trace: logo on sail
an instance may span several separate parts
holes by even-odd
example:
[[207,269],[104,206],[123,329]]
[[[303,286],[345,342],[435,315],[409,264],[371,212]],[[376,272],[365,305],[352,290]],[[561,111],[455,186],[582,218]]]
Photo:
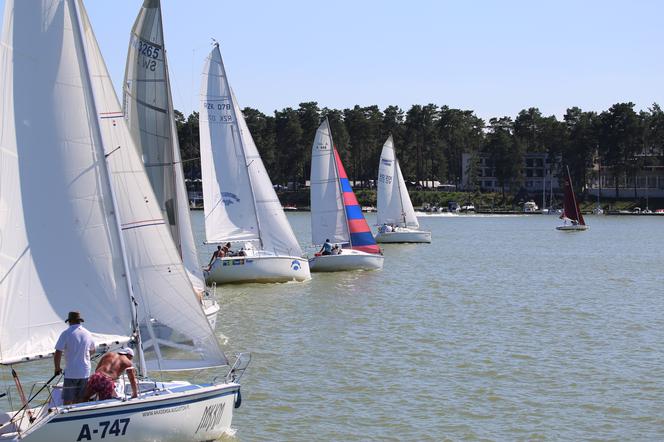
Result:
[[221,195],[221,203],[226,206],[231,205],[235,203],[239,203],[240,199],[235,194],[228,192],[222,192]]
[[389,166],[393,165],[392,164],[392,160],[382,159],[381,160],[382,164]]

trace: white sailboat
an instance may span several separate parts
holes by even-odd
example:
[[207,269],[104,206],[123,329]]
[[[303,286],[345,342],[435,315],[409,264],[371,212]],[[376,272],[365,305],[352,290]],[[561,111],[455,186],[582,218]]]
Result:
[[242,282],[274,282],[301,281],[311,279],[307,260],[302,258],[302,250],[285,215],[247,126],[236,99],[230,88],[218,45],[216,44],[206,61],[202,76],[201,107],[199,120],[206,237],[208,243],[221,244],[228,242],[240,243],[245,256],[217,258],[205,274],[207,281],[219,283]]
[[130,132],[143,160],[146,171],[164,218],[168,223],[172,237],[179,251],[189,278],[204,308],[206,315],[214,328],[219,308],[218,303],[205,289],[203,272],[198,260],[189,211],[189,203],[185,183],[170,86],[167,57],[165,50],[160,0],[145,0],[137,17],[131,32],[125,74],[123,107]]
[[312,271],[376,270],[382,268],[384,259],[374,239],[351,187],[344,168],[334,146],[328,121],[326,117],[317,130],[312,148],[311,171],[311,210],[312,240],[313,244],[322,244],[328,240],[342,245],[341,254],[326,255],[317,253],[309,262]]
[[[38,2],[6,0],[0,56],[0,101],[3,110],[0,119],[0,296],[0,366],[21,372],[24,365],[52,356],[67,310],[80,309],[100,351],[128,343],[136,348],[140,383],[140,395],[133,400],[121,390],[122,398],[63,406],[60,386],[51,387],[52,377],[41,390],[50,393],[39,402],[32,396],[23,405],[0,412],[0,440],[18,441],[93,440],[109,437],[135,441],[214,440],[230,429],[234,406],[239,396],[238,377],[246,367],[249,357],[239,357],[230,371],[205,384],[154,381],[146,377],[148,372],[219,367],[229,365],[198,301],[160,209],[131,136],[81,0],[42,0]],[[34,56],[34,48],[40,48],[40,56]],[[35,376],[39,363],[30,370]]]
[[390,135],[384,144],[380,159],[377,189],[377,201],[378,205],[377,222],[379,228],[376,238],[376,242],[381,243],[431,243],[431,232],[419,230],[419,224],[397,159],[395,154],[392,135]]

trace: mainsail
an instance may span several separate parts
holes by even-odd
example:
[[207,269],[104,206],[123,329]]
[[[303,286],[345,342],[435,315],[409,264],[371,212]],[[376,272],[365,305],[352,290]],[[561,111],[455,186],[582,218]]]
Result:
[[169,80],[167,56],[165,52],[161,9],[159,0],[145,0],[132,29],[126,66],[124,85],[124,110],[130,131],[142,157],[146,171],[164,218],[168,223],[171,234],[178,248],[192,284],[199,293],[205,290],[202,270],[199,264],[190,220],[188,200],[174,115],[173,103]]
[[406,227],[419,228],[419,224],[402,175],[400,167],[395,155],[392,136],[390,135],[384,145],[381,153],[377,189],[377,202],[378,206],[377,221],[378,225],[387,224],[395,224],[399,226]]
[[568,219],[577,222],[581,225],[585,225],[585,221],[581,212],[574,193],[571,181],[571,176],[569,171],[569,167],[567,167],[567,175],[564,179],[564,191],[563,212],[560,217],[560,219]]
[[[50,353],[64,324],[62,320],[68,310],[78,309],[85,315],[87,327],[107,340],[129,335],[133,332],[131,308],[132,298],[137,302],[137,321],[144,336],[142,349],[155,353],[156,369],[207,367],[227,362],[197,301],[130,134],[81,0],[43,0],[37,8],[33,2],[7,0],[0,65],[3,113],[0,134],[0,224],[3,230],[0,246],[0,363],[8,363]],[[181,353],[161,346],[159,334],[161,324],[182,338]],[[38,57],[33,56],[35,46],[46,51]]]
[[201,96],[201,110],[199,119],[206,236],[208,242],[217,243],[228,241],[259,241],[261,249],[277,254],[297,256],[303,254],[300,246],[285,215],[247,126],[237,101],[229,85],[219,48],[216,44],[206,62],[203,72]]
[[312,149],[311,184],[312,240],[314,244],[321,244],[327,239],[333,242],[348,243],[354,249],[370,253],[381,253],[379,248],[362,213],[361,208],[353,191],[338,153],[334,146],[327,117],[318,128]]
[[350,236],[337,173],[332,137],[327,117],[320,125],[316,133],[312,147],[311,174],[310,185],[312,244],[322,244],[328,239],[335,243],[350,243]]

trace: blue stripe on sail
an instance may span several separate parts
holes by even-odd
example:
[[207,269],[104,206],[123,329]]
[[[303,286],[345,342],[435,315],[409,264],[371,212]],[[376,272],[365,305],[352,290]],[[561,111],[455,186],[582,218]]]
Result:
[[375,240],[371,232],[361,232],[357,233],[351,233],[351,240],[353,247],[357,246],[361,246],[374,245],[376,244]]
[[357,205],[352,205],[354,206],[345,206],[347,217],[350,220],[359,219],[363,219],[363,215],[361,209],[361,207]]
[[348,179],[346,178],[340,178],[341,187],[343,192],[352,192],[352,188],[351,187]]

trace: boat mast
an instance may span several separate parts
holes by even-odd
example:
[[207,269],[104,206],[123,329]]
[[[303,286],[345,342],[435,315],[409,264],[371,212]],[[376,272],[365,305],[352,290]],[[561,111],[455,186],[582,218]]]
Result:
[[[407,224],[406,216],[403,205],[403,198],[400,187],[400,182],[401,176],[400,167],[395,153],[394,157],[395,159],[395,170],[397,177],[396,183],[399,195],[400,206],[402,219],[403,219],[404,227],[408,227]],[[395,150],[393,147],[393,151]]]
[[184,202],[178,201],[177,194],[177,188],[178,184],[177,180],[176,167],[183,167],[180,157],[180,162],[176,162],[176,149],[177,131],[174,127],[174,120],[173,116],[174,112],[173,106],[173,102],[170,85],[169,68],[168,69],[167,55],[165,47],[163,27],[163,16],[160,2],[158,7],[159,15],[159,35],[162,35],[161,47],[164,59],[164,68],[165,82],[167,94],[167,108],[171,137],[171,141],[170,145],[172,153],[172,159],[170,171],[172,177],[172,181],[174,185],[172,190],[174,195],[175,206],[173,210],[173,216],[175,220],[175,229],[177,232],[178,241],[175,241],[180,256],[184,259],[180,221],[179,212],[179,206]]
[[[332,157],[336,178],[336,185],[338,186],[343,203],[343,189],[340,182],[339,173],[335,153],[336,149],[334,144],[328,117],[326,115],[326,121],[328,128],[328,132],[330,139],[332,151]],[[343,211],[344,217],[346,224],[346,229],[348,233],[348,240],[352,250],[352,238],[350,234],[350,229],[348,221],[348,216],[346,212],[346,207],[344,203],[343,206]]]
[[[256,222],[257,224],[260,249],[263,250],[264,248],[262,237],[262,232],[255,195],[253,188],[253,184],[249,170],[250,165],[254,160],[247,165],[247,160],[245,148],[238,120],[238,116],[235,109],[235,97],[229,87],[230,99],[232,106],[232,112],[234,116],[233,127],[235,127],[240,147],[242,153],[249,183],[249,188],[252,200]],[[228,86],[228,79],[223,61],[223,58],[220,57],[225,78]],[[215,41],[214,45],[218,50],[219,46],[219,43]],[[231,134],[235,137],[233,130],[231,130]],[[244,118],[241,114],[239,118]]]
[[113,215],[119,240],[123,267],[125,274],[125,280],[130,298],[129,301],[132,314],[132,320],[133,332],[137,339],[137,349],[139,353],[140,364],[139,369],[139,375],[145,375],[145,361],[141,341],[136,308],[137,304],[132,287],[131,276],[129,269],[125,243],[121,227],[121,221],[119,217],[119,210],[111,178],[111,172],[107,160],[108,156],[112,154],[115,150],[108,153],[105,152],[103,140],[99,123],[99,116],[96,103],[95,91],[91,81],[90,71],[88,65],[88,56],[85,43],[83,40],[82,23],[79,6],[79,0],[72,0],[74,10],[76,19],[77,20],[73,20],[74,32],[74,36],[81,48],[81,53],[83,73],[83,80],[89,88],[91,95],[90,106],[94,118],[95,124],[93,124],[92,131],[104,156],[103,161],[103,168],[105,179],[109,188],[109,192],[113,210]]

